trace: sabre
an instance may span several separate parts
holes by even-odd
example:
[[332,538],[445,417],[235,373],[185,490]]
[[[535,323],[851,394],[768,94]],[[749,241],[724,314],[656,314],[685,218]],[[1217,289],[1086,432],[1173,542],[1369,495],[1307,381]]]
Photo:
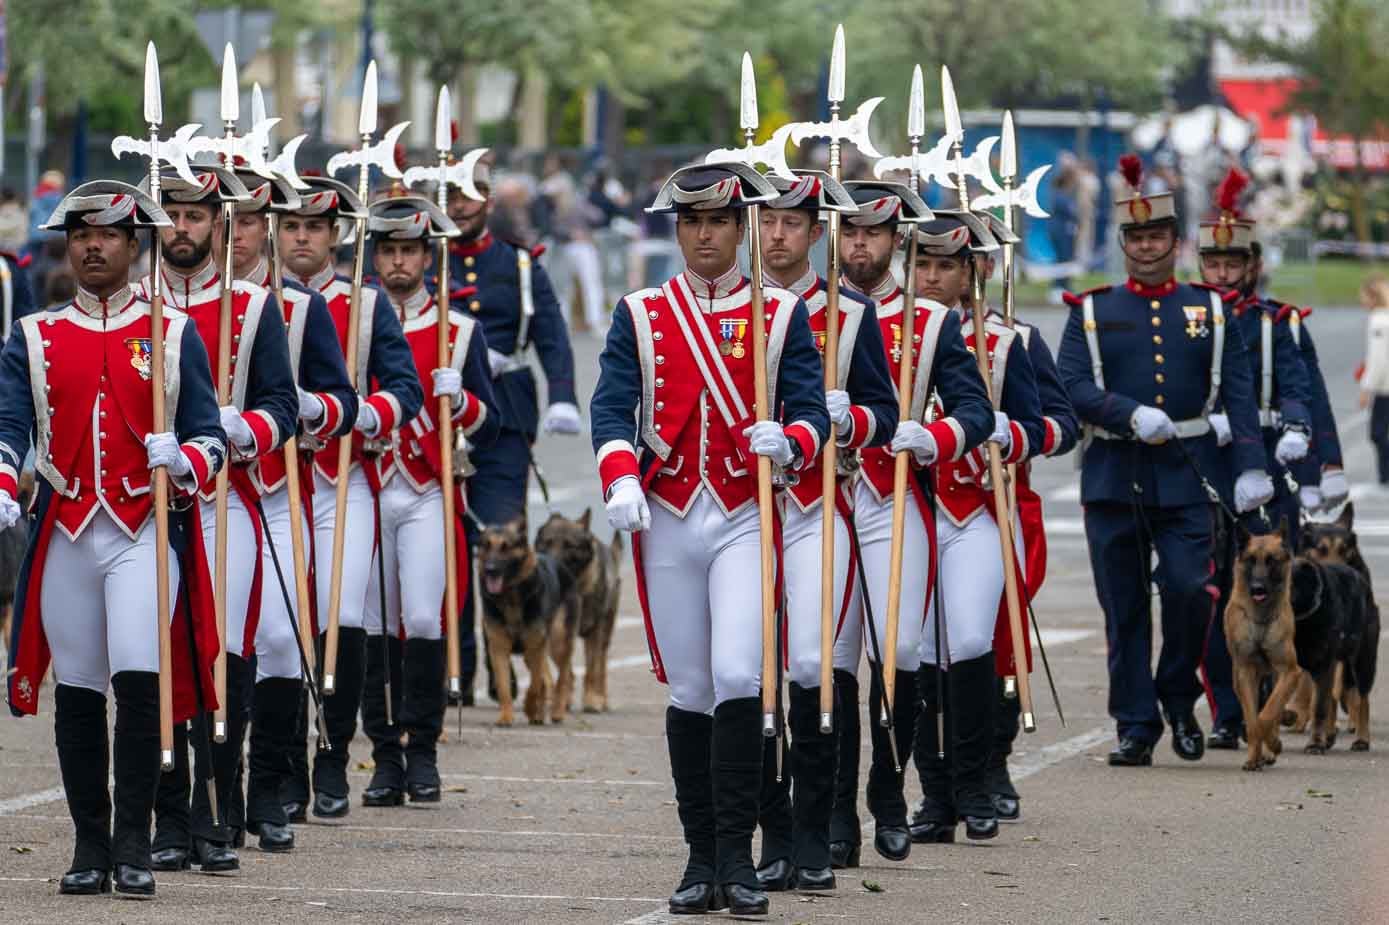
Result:
[[[355,222],[355,247],[352,284],[347,325],[345,354],[346,366],[355,380],[357,376],[357,356],[367,231],[367,213],[370,167],[377,166],[389,177],[401,179],[402,175],[394,160],[394,142],[410,123],[401,123],[388,130],[380,143],[372,144],[377,122],[377,64],[372,60],[368,65],[364,77],[359,118],[360,149],[335,155],[327,163],[328,174],[350,166],[358,167],[357,190],[361,208]],[[351,460],[352,440],[350,435],[339,438],[337,450],[336,516],[333,536],[331,575],[324,651],[323,692],[330,696],[335,690],[335,674],[338,646],[345,544],[348,477]],[[364,390],[368,383],[356,383]]]
[[[998,445],[991,442],[986,445],[1004,570],[1005,590],[1015,667],[1020,669],[1017,678],[1017,691],[1021,704],[1023,729],[1030,733],[1036,730],[1023,636],[1022,607],[1015,566],[1015,548],[1013,544],[1013,509],[1009,502],[1008,482]],[[990,372],[984,313],[983,282],[977,268],[972,274],[972,313],[976,360],[992,405],[997,410],[1000,397],[995,391]],[[942,66],[942,94],[947,134],[955,139],[953,151],[957,164],[963,163],[963,131],[952,81],[947,66]],[[962,211],[971,213],[967,176],[961,170],[956,173],[957,190]]]

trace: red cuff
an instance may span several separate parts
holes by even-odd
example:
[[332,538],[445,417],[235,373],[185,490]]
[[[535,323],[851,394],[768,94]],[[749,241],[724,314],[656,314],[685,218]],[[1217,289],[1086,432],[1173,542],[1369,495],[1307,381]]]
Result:
[[0,491],[4,491],[10,495],[12,499],[18,501],[19,497],[18,480],[18,475],[15,469],[7,464],[0,464]]
[[[185,493],[190,495],[195,493],[208,483],[213,474],[213,461],[203,446],[197,443],[190,442],[181,444],[181,449],[184,455],[189,461],[192,471],[189,477],[192,481],[193,489]],[[176,485],[176,481],[171,478],[170,483]]]
[[1005,464],[1017,464],[1028,458],[1030,449],[1027,434],[1018,422],[1009,420],[1010,440],[1009,451],[1003,460]]
[[324,409],[322,423],[309,431],[316,436],[327,437],[336,432],[341,425],[343,418],[343,407],[337,398],[328,392],[313,393],[322,402]]
[[875,418],[862,406],[853,404],[850,408],[851,424],[850,434],[839,434],[839,444],[847,448],[856,449],[864,446],[873,438],[875,426]]
[[459,407],[453,414],[453,419],[457,425],[463,429],[465,435],[472,433],[482,424],[486,417],[487,410],[485,405],[471,392],[464,389]]
[[937,445],[937,461],[952,461],[958,459],[963,449],[963,435],[957,422],[951,417],[947,417],[924,426],[926,430],[931,434]]
[[393,394],[383,391],[372,394],[365,399],[365,403],[376,412],[379,422],[376,432],[368,436],[377,437],[385,435],[396,429],[399,425],[401,415],[399,403]]
[[819,439],[813,428],[803,422],[797,421],[785,427],[784,432],[785,436],[796,443],[800,449],[801,459],[798,469],[803,469],[815,464],[819,450]]
[[255,440],[255,447],[253,452],[247,455],[257,457],[267,454],[276,449],[280,442],[277,425],[272,417],[266,412],[259,409],[254,409],[241,414],[244,420],[250,428]]
[[599,448],[596,455],[603,496],[606,498],[613,483],[624,476],[633,476],[640,479],[640,470],[635,451],[630,443],[620,440],[609,441]]

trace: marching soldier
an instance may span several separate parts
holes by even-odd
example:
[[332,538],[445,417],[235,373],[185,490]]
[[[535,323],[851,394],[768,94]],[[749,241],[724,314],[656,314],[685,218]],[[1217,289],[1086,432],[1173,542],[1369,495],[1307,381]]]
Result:
[[[367,678],[363,696],[363,727],[372,740],[375,771],[363,795],[364,806],[402,806],[407,791],[412,802],[438,802],[441,793],[436,751],[443,720],[445,655],[441,616],[445,591],[443,497],[441,493],[438,403],[425,402],[419,414],[401,430],[399,442],[368,461],[368,474],[379,497],[380,566],[372,571],[367,598]],[[403,327],[421,386],[435,397],[450,396],[454,423],[475,448],[486,448],[500,428],[481,325],[470,316],[457,314],[451,319],[450,355],[438,356],[438,306],[423,282],[434,255],[434,240],[456,234],[456,228],[433,202],[409,195],[377,202],[369,209],[375,271]],[[458,543],[458,573],[466,582],[468,561],[466,541]],[[462,484],[455,523],[446,525],[462,534]],[[383,683],[389,670],[392,701],[388,715]]]
[[[85,183],[64,198],[43,228],[66,233],[68,257],[79,287],[74,301],[18,321],[0,360],[0,528],[19,520],[17,475],[33,434],[38,478],[30,545],[15,596],[16,633],[8,695],[15,713],[36,713],[39,683],[53,655],[58,760],[76,836],[73,863],[60,882],[60,893],[93,894],[112,890],[126,894],[153,895],[149,827],[160,769],[158,609],[150,577],[156,573],[153,470],[164,466],[176,495],[192,504],[223,463],[225,440],[204,345],[188,315],[169,307],[163,317],[170,382],[168,424],[152,420],[151,306],[129,287],[129,272],[139,252],[136,229],[172,226],[159,204],[133,186],[110,181]],[[174,722],[184,722],[198,709],[212,709],[211,663],[218,652],[207,567],[197,535],[196,510],[170,520],[184,555],[170,562],[171,657],[176,661]],[[116,699],[113,754],[108,749],[106,693],[109,685]],[[106,782],[114,771],[114,810]]]
[[[481,322],[502,427],[491,447],[469,455],[474,471],[470,478],[473,511],[482,523],[501,525],[525,513],[533,446],[537,433],[575,435],[582,432],[574,381],[574,362],[565,321],[549,277],[538,261],[542,248],[531,249],[493,236],[487,225],[492,209],[490,173],[485,162],[475,165],[473,180],[484,201],[471,200],[456,186],[448,189],[447,213],[461,233],[451,247],[449,280],[458,290],[450,306]],[[459,632],[462,660],[462,697],[470,704],[477,661],[473,595],[463,595]],[[548,407],[542,420],[534,374],[525,353],[533,345],[545,376]]]
[[[1113,766],[1148,766],[1165,720],[1172,727],[1174,751],[1184,760],[1199,760],[1205,744],[1192,710],[1201,688],[1197,675],[1204,631],[1213,610],[1205,585],[1211,568],[1213,514],[1203,481],[1217,475],[1224,464],[1209,415],[1222,403],[1232,431],[1233,498],[1237,512],[1251,511],[1273,497],[1273,483],[1266,471],[1252,379],[1238,329],[1227,323],[1226,301],[1217,290],[1179,283],[1173,278],[1179,235],[1171,192],[1141,193],[1142,169],[1136,155],[1125,155],[1120,166],[1134,193],[1115,202],[1114,218],[1129,274],[1123,285],[1107,286],[1067,299],[1072,308],[1059,351],[1058,368],[1089,439],[1082,456],[1081,491],[1091,562],[1100,605],[1106,614],[1110,680],[1109,709],[1117,724],[1119,746],[1107,758]],[[1150,583],[1155,579],[1160,590],[1163,642],[1155,678],[1151,665],[1152,641]],[[1148,574],[1152,552],[1159,556],[1156,574]]]
[[[822,459],[816,458],[783,493],[782,527],[789,678],[790,773],[776,779],[775,743],[768,738],[763,758],[762,859],[757,875],[766,890],[829,889],[835,885],[828,851],[836,756],[835,739],[819,732],[822,516]],[[896,426],[896,400],[872,303],[855,293],[840,291],[838,386],[826,392],[826,403],[844,456],[836,501],[835,573],[836,633],[848,614],[854,577],[848,522],[844,512],[852,500],[850,479],[856,449],[886,443]],[[809,250],[823,236],[822,209],[856,213],[857,205],[842,186],[822,171],[801,171],[793,182],[771,174],[766,178],[782,195],[759,209],[765,283],[796,293],[807,305],[811,330],[820,353],[824,355],[828,283],[811,269]],[[858,710],[836,709],[837,723],[858,723]]]
[[[911,509],[905,519],[903,561],[913,566],[903,570],[892,725],[899,757],[911,754],[919,707],[920,648],[930,595],[937,530],[935,513],[927,500],[929,467],[959,460],[994,433],[994,415],[978,370],[962,339],[958,314],[933,301],[917,298],[909,330],[904,318],[904,295],[891,270],[899,223],[910,226],[931,215],[920,197],[902,183],[857,181],[845,184],[860,208],[841,225],[841,248],[848,285],[873,300],[894,384],[901,364],[903,338],[910,336],[916,362],[911,419],[897,424],[891,446],[864,449],[853,507],[877,641],[885,639],[893,506],[894,454],[910,450],[917,470],[909,481]],[[901,772],[894,767],[890,733],[877,719],[882,710],[881,674],[872,667],[869,704],[872,755],[867,792],[868,807],[875,819],[874,849],[890,860],[905,860],[912,848]],[[859,832],[856,809],[858,745],[847,725],[840,742],[839,775],[830,833],[835,866],[858,866]],[[856,674],[864,637],[860,621],[855,632],[843,632],[836,645],[835,670]],[[857,711],[857,691],[844,684],[840,714]],[[869,660],[876,664],[882,655],[869,649]],[[941,407],[927,400],[934,391]]]
[[[226,740],[211,745],[212,768],[202,767],[203,750],[197,750],[199,780],[215,779],[219,807],[229,807],[241,753],[253,687],[252,666],[260,614],[263,542],[254,510],[258,498],[249,470],[260,455],[277,450],[294,425],[298,409],[281,312],[272,293],[256,285],[238,281],[233,284],[230,308],[232,403],[219,409],[229,443],[231,468],[227,501],[226,620]],[[223,283],[216,256],[223,252],[222,204],[250,199],[247,190],[233,174],[219,167],[196,168],[197,184],[189,184],[169,169],[160,177],[161,202],[173,225],[162,231],[164,304],[180,309],[192,320],[210,355],[217,358]],[[161,776],[151,863],[155,870],[180,870],[194,863],[205,872],[231,871],[240,867],[227,819],[214,820],[205,787],[193,788],[190,815],[187,730],[182,725],[175,729],[175,771]],[[199,507],[203,548],[215,571],[216,513],[212,489],[202,491]],[[203,740],[209,735],[202,717],[197,717],[190,734]],[[152,290],[148,279],[141,282],[142,296]]]
[[[984,486],[988,465],[979,447],[960,459],[935,466],[933,493],[936,515],[936,591],[928,602],[927,622],[921,637],[917,691],[923,707],[917,719],[914,757],[926,798],[911,824],[912,841],[919,843],[953,843],[959,821],[963,821],[969,839],[995,838],[999,825],[988,781],[996,698],[995,636],[1004,597],[1004,575],[997,518],[992,491]],[[984,219],[971,214],[937,210],[935,220],[917,225],[916,291],[926,298],[952,308],[963,325],[974,273],[982,271],[976,256],[999,248]],[[1019,333],[998,321],[986,321],[986,347],[999,405],[990,439],[999,445],[1004,464],[1021,465],[1043,447],[1045,432],[1034,371]],[[938,741],[936,713],[943,708],[946,742]],[[971,353],[979,349],[972,326],[962,334]],[[1004,670],[1027,670],[1011,666],[1011,644]]]
[[769,905],[752,863],[751,840],[757,821],[763,747],[759,696],[761,679],[760,548],[756,455],[793,474],[813,465],[828,428],[821,373],[804,305],[794,292],[766,287],[768,404],[780,417],[754,422],[754,362],[748,342],[752,287],[737,266],[737,247],[745,231],[745,207],[773,199],[777,192],[755,171],[740,164],[684,167],[666,181],[649,212],[676,215],[676,234],[688,268],[661,287],[632,293],[618,303],[600,360],[600,376],[591,407],[593,441],[610,522],[618,529],[632,531],[638,584],[655,672],[669,687],[666,732],[680,818],[690,852],[684,875],[669,902],[674,913],[701,913],[726,907],[735,915],[766,914]]
[[[261,564],[262,576],[291,563],[291,503],[302,505],[305,550],[311,549],[312,444],[349,434],[357,413],[358,397],[348,374],[337,332],[323,295],[287,279],[277,280],[266,251],[270,231],[268,215],[293,213],[301,207],[300,197],[286,181],[267,181],[247,171],[237,171],[250,193],[250,201],[238,203],[233,251],[234,276],[271,290],[279,282],[297,405],[295,425],[303,442],[298,443],[301,499],[290,499],[286,484],[286,461],[283,452],[266,453],[249,469],[268,525]],[[246,792],[246,825],[262,851],[285,852],[295,846],[290,821],[303,822],[308,801],[305,710],[307,697],[298,638],[299,620],[314,620],[314,614],[297,614],[298,600],[287,601],[276,581],[262,580],[255,644],[257,653]],[[312,581],[312,558],[307,563]]]
[[[366,602],[374,551],[374,492],[363,465],[366,440],[389,444],[395,431],[416,417],[424,397],[407,341],[389,300],[375,286],[363,285],[360,294],[360,325],[357,370],[350,371],[360,398],[353,427],[353,451],[348,473],[337,472],[336,440],[329,441],[314,458],[314,550],[319,610],[326,613],[333,571],[332,554],[335,523],[339,516],[347,517],[341,594],[340,629],[336,691],[322,702],[329,748],[316,754],[313,770],[314,815],[339,818],[349,812],[347,772],[348,746],[355,732],[365,676]],[[365,207],[344,183],[314,176],[298,210],[279,219],[280,248],[290,277],[324,296],[335,327],[339,346],[344,351],[353,281],[336,273],[332,259],[342,225]],[[300,398],[326,419],[320,429],[334,432],[345,411],[333,398]],[[338,478],[348,478],[347,511],[336,511],[334,486]],[[304,789],[301,779],[291,782],[293,788]]]

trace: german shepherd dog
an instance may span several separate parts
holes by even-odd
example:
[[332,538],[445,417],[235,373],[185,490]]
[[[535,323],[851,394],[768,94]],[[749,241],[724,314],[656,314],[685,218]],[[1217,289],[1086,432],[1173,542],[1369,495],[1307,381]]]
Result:
[[[587,510],[576,520],[570,520],[554,512],[538,531],[535,544],[537,552],[550,555],[558,563],[566,611],[565,626],[574,628],[584,643],[585,672],[582,705],[584,713],[605,712],[608,708],[607,679],[607,657],[615,625],[620,594],[620,560],[623,549],[621,534],[616,532],[609,546],[604,546],[590,530],[591,510]],[[552,653],[560,668],[555,700],[561,708],[568,707],[573,688],[572,651],[574,641],[571,632],[552,642]]]
[[[1295,624],[1291,600],[1293,558],[1287,544],[1288,526],[1284,517],[1277,533],[1253,536],[1241,526],[1237,526],[1237,551],[1231,595],[1224,616],[1224,626],[1233,664],[1235,688],[1242,707],[1248,747],[1244,771],[1256,771],[1273,764],[1282,750],[1278,722],[1284,706],[1296,687],[1301,673],[1294,646]],[[1259,689],[1263,678],[1272,675],[1276,677],[1274,688],[1261,712],[1259,708]]]
[[554,687],[547,658],[554,655],[557,645],[567,651],[573,644],[564,640],[572,630],[565,625],[567,614],[559,576],[559,565],[553,557],[530,547],[526,522],[524,515],[506,524],[486,527],[479,536],[477,552],[484,632],[500,707],[496,725],[506,727],[514,722],[512,695],[509,683],[511,654],[521,654],[531,677],[522,706],[531,725],[543,725],[548,705],[553,722],[564,720],[565,703],[553,695]]
[[[1306,523],[1302,533],[1302,555],[1327,569],[1334,581],[1330,594],[1334,601],[1342,584],[1345,601],[1335,600],[1340,611],[1333,616],[1335,634],[1329,642],[1330,672],[1317,678],[1315,686],[1308,685],[1305,699],[1300,689],[1293,728],[1301,732],[1310,720],[1315,720],[1308,752],[1316,746],[1328,748],[1335,742],[1336,701],[1340,702],[1350,718],[1350,730],[1356,735],[1350,750],[1363,752],[1370,748],[1369,697],[1375,679],[1381,620],[1374,598],[1369,570],[1359,551],[1354,528],[1354,506],[1348,503],[1334,523]],[[1343,573],[1352,572],[1359,581],[1347,583]],[[1299,625],[1298,646],[1301,657],[1303,629]]]

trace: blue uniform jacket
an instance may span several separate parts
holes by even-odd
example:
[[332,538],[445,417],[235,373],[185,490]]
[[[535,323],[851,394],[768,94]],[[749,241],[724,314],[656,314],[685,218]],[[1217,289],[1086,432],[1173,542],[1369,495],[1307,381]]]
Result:
[[[530,271],[533,314],[527,327],[525,343],[517,344],[523,316],[517,246],[488,234],[478,241],[452,247],[450,254],[449,280],[454,291],[475,287],[475,293],[451,298],[450,308],[467,312],[482,324],[488,348],[510,357],[533,343],[547,381],[547,403],[565,402],[577,405],[573,356],[567,326],[549,277],[533,255]],[[504,430],[518,431],[533,442],[539,427],[539,401],[536,381],[529,364],[495,377],[493,384]]]
[[[1261,319],[1267,315],[1272,321],[1272,353],[1273,371],[1269,407],[1283,417],[1280,426],[1261,426],[1266,461],[1265,470],[1273,477],[1276,491],[1280,494],[1286,493],[1286,484],[1282,476],[1284,468],[1275,458],[1275,448],[1284,430],[1289,428],[1300,429],[1311,435],[1310,409],[1311,403],[1310,383],[1298,346],[1293,340],[1286,318],[1279,320],[1277,309],[1261,300],[1253,299],[1236,304],[1231,322],[1240,329],[1251,373],[1256,406],[1261,402],[1262,377],[1263,373]],[[1239,473],[1232,471],[1227,474],[1232,481]]]
[[[872,300],[856,292],[841,287],[840,299],[858,303],[863,306],[863,316],[856,334],[845,388],[853,404],[863,408],[874,417],[874,431],[872,437],[859,446],[876,446],[889,443],[898,423],[897,399],[893,379],[888,365],[880,327],[877,322],[875,305]],[[827,281],[820,278],[821,289],[827,286]]]
[[1209,503],[1209,498],[1187,456],[1203,476],[1218,486],[1229,479],[1227,464],[1237,473],[1265,469],[1265,456],[1258,423],[1254,385],[1239,327],[1230,323],[1228,304],[1217,401],[1229,416],[1233,437],[1228,462],[1220,451],[1214,431],[1189,439],[1159,445],[1146,445],[1134,439],[1129,421],[1140,404],[1162,409],[1176,422],[1202,417],[1206,413],[1214,342],[1210,288],[1172,281],[1152,289],[1131,281],[1123,285],[1102,287],[1087,294],[1093,300],[1104,387],[1096,385],[1084,327],[1081,296],[1067,296],[1072,308],[1061,342],[1057,366],[1080,422],[1103,429],[1122,439],[1092,439],[1082,452],[1081,503],[1139,501],[1147,506],[1170,507]]
[[[1264,302],[1278,310],[1280,315],[1285,315],[1294,342],[1298,345],[1309,382],[1310,395],[1311,449],[1307,457],[1290,467],[1296,479],[1301,483],[1314,485],[1319,483],[1322,466],[1343,467],[1343,459],[1336,420],[1312,335],[1304,320],[1310,312],[1265,296]],[[1291,314],[1295,312],[1299,314],[1296,320]]]
[[331,394],[343,408],[343,416],[334,432],[321,435],[325,438],[342,436],[351,432],[356,419],[359,398],[348,373],[333,321],[324,297],[318,292],[287,279],[282,283],[285,290],[292,290],[309,296],[308,313],[299,359],[298,386],[308,392]]
[[1054,358],[1040,331],[1029,324],[1014,322],[1019,335],[1024,341],[1035,378],[1037,393],[1046,430],[1041,454],[1048,456],[1064,455],[1074,448],[1079,438],[1080,424],[1069,396],[1064,387]]

